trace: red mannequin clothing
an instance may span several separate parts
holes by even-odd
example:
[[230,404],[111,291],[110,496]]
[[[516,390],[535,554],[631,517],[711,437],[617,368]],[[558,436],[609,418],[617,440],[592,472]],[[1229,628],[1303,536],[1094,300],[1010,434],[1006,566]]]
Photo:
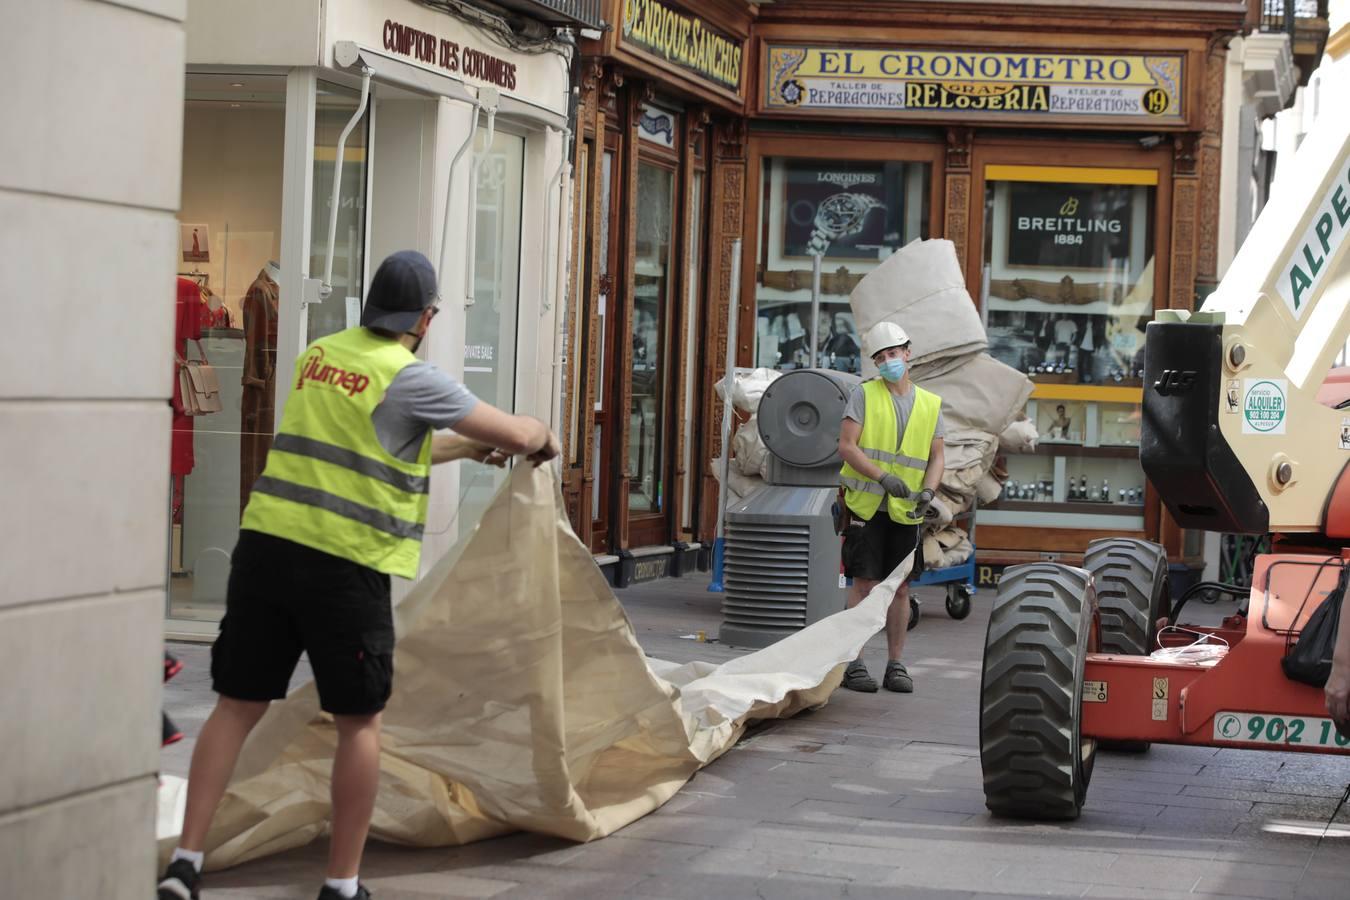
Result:
[[175,354],[172,382],[173,397],[172,404],[173,410],[171,452],[171,474],[180,476],[190,474],[195,464],[193,449],[193,427],[192,418],[182,413],[182,400],[179,388],[178,358],[187,359],[187,341],[200,339],[201,333],[200,309],[202,305],[199,287],[192,280],[180,277],[177,282],[174,347]]

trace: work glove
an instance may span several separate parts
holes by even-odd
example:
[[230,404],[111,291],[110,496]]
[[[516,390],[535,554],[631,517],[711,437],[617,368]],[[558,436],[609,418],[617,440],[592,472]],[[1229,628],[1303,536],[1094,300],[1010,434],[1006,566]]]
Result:
[[934,492],[929,489],[923,489],[917,496],[915,502],[916,504],[914,512],[915,517],[921,519],[925,518],[929,507],[934,499]]
[[884,474],[879,482],[888,494],[893,497],[902,499],[910,497],[910,490],[900,477],[894,474]]

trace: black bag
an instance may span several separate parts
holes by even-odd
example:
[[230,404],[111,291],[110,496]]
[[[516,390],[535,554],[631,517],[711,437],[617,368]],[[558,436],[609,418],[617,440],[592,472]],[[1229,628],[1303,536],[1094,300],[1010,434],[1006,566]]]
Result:
[[1316,687],[1324,687],[1330,675],[1347,581],[1346,572],[1343,568],[1336,588],[1327,596],[1309,618],[1307,625],[1303,628],[1295,644],[1280,662],[1287,678]]

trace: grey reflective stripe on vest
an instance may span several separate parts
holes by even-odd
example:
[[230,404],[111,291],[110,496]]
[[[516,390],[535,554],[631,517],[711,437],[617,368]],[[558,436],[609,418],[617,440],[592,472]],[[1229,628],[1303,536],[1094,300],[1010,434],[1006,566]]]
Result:
[[389,465],[336,445],[306,437],[282,433],[275,437],[272,446],[278,450],[319,460],[343,467],[374,479],[408,493],[425,494],[429,492],[429,477],[409,474]]
[[320,489],[301,485],[264,475],[257,479],[252,490],[283,499],[319,508],[343,516],[399,538],[415,540],[422,540],[423,526],[346,499]]
[[896,464],[920,470],[926,470],[927,461],[919,459],[898,453],[890,453],[880,450],[861,448],[866,457],[875,460],[892,464]]
[[884,488],[877,482],[868,481],[846,476],[840,476],[840,483],[847,488],[867,493],[879,495],[884,497],[886,493]]

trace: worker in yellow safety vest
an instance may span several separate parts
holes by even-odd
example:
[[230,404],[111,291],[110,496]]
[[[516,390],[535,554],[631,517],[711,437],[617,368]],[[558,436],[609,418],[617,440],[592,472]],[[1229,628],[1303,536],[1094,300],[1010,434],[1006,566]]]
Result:
[[499,466],[518,453],[538,465],[558,455],[559,441],[540,420],[503,412],[475,398],[461,382],[414,355],[439,309],[435,269],[421,253],[405,250],[388,257],[374,274],[359,325],[314,341],[298,359],[280,426],[248,500],[231,563],[224,617],[212,653],[213,689],[220,695],[193,752],[182,834],[158,887],[158,900],[196,900],[209,827],[246,737],[274,699],[284,697],[301,652],[308,654],[322,708],[333,716],[338,740],[331,772],[331,843],[322,900],[370,897],[357,874],[378,788],[380,714],[392,692],[394,635],[389,576],[418,577],[432,465],[467,458]]
[[[853,580],[846,601],[851,609],[913,553],[912,579],[922,571],[921,525],[944,471],[943,422],[940,397],[911,382],[908,366],[912,351],[908,334],[896,323],[882,321],[865,333],[862,347],[879,369],[879,375],[854,387],[843,414],[838,447],[844,462],[840,476],[848,518],[842,551],[844,574]],[[899,585],[888,611],[886,623],[888,659],[882,684],[889,690],[908,694],[914,690],[913,680],[901,660],[909,618],[909,588],[907,580]],[[874,692],[879,688],[859,655],[846,669],[842,686],[855,691]]]

